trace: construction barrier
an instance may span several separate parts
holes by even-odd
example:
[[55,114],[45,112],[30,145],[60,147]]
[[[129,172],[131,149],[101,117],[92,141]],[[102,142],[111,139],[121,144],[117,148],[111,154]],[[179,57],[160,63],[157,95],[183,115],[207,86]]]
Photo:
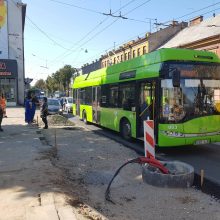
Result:
[[145,157],[150,158],[155,158],[155,147],[154,130],[154,121],[152,120],[147,120],[143,122],[144,124],[144,137],[145,153]]

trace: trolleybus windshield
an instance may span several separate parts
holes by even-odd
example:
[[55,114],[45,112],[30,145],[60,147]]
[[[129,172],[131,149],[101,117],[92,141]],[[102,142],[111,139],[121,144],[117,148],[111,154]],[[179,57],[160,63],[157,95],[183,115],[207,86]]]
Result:
[[[170,123],[178,123],[189,120],[193,118],[205,116],[209,115],[220,114],[220,65],[213,63],[194,63],[166,63],[163,67],[162,71],[164,78],[161,82],[162,94],[161,122]],[[179,87],[173,87],[172,78],[172,73],[174,69],[179,70],[181,78]]]

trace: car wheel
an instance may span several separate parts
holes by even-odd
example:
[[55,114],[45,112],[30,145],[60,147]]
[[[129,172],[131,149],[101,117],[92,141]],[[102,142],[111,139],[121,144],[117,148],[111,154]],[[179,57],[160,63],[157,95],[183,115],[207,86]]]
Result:
[[131,138],[131,126],[130,122],[126,119],[123,119],[121,123],[120,130],[121,136],[126,140],[130,140]]

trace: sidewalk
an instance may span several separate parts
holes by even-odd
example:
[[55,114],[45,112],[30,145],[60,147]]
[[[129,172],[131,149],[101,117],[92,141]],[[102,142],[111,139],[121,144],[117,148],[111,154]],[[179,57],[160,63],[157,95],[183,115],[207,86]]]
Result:
[[37,126],[27,126],[24,122],[24,108],[8,108],[7,111],[8,118],[4,118],[2,125],[4,132],[0,132],[0,220],[48,220],[69,219],[68,215],[71,219],[75,219],[74,213],[67,207],[65,207],[65,201],[64,196],[60,193],[60,189],[56,187],[57,176],[61,175],[60,170],[52,166],[50,159],[45,152],[47,153],[51,151],[51,146],[45,145],[39,139],[41,135]]

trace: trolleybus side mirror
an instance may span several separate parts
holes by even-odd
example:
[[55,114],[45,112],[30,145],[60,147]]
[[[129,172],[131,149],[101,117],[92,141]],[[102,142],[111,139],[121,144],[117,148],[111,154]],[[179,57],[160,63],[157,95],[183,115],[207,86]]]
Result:
[[176,70],[173,71],[172,79],[173,87],[179,87],[180,85],[180,71],[176,69]]

